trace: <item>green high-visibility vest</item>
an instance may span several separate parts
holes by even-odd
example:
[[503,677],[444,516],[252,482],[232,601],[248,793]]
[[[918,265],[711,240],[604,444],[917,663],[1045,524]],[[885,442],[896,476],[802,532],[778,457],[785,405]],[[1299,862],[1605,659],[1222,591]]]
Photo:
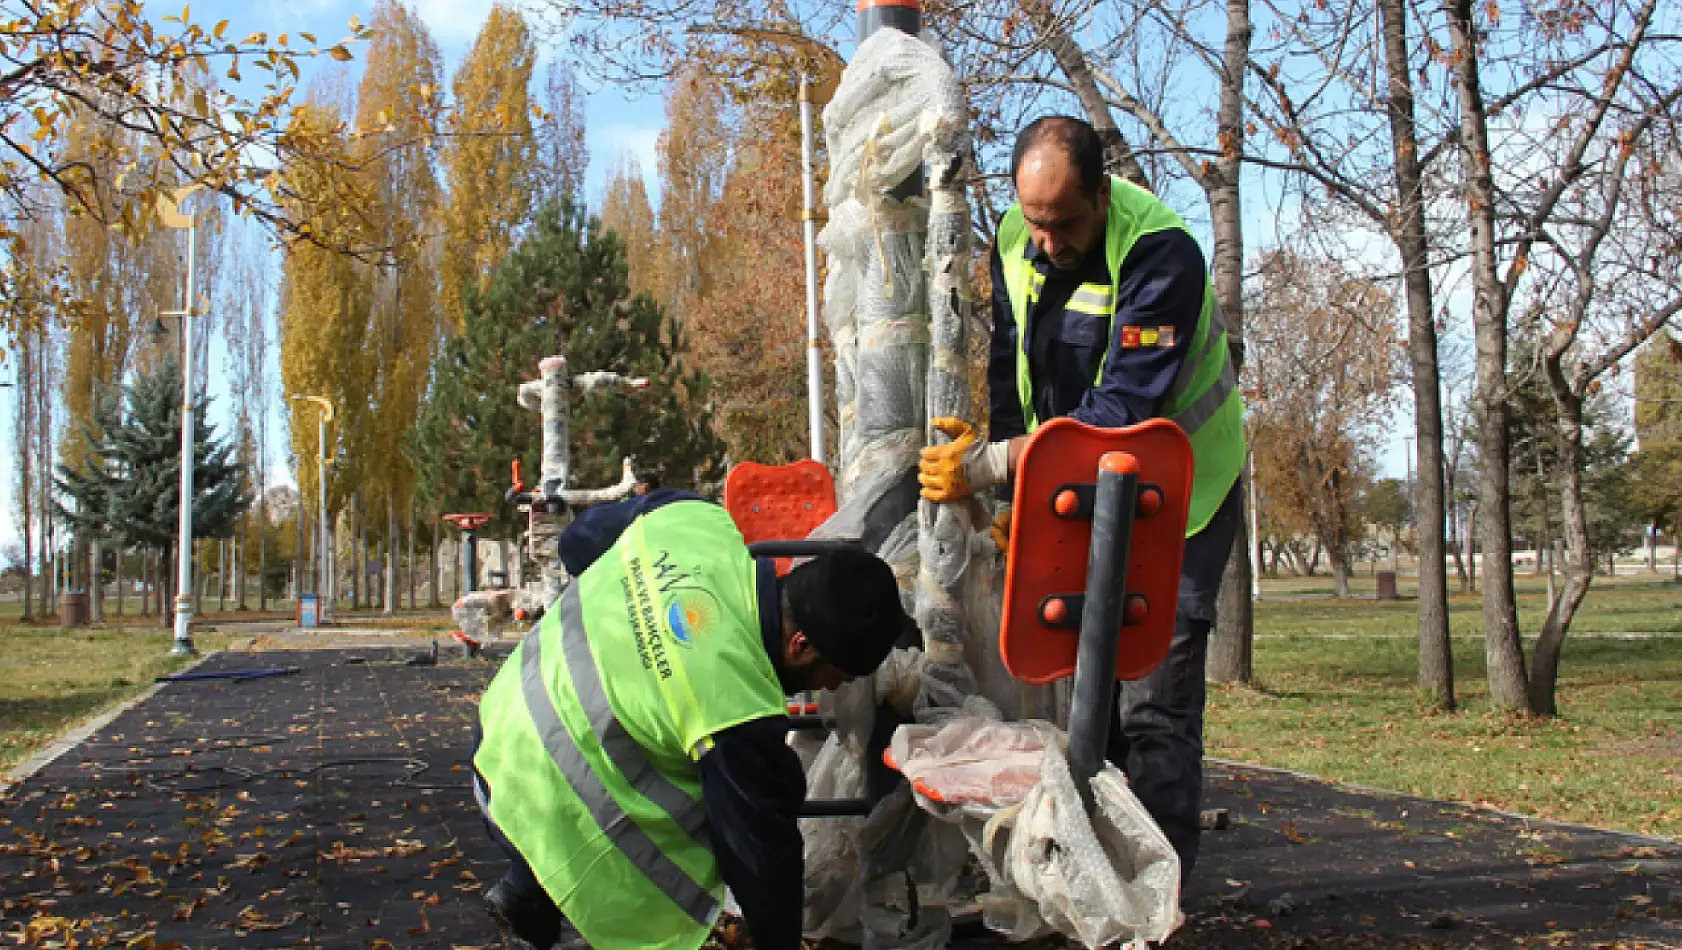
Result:
[[[1186,535],[1202,531],[1238,478],[1247,452],[1242,422],[1244,407],[1230,355],[1227,332],[1207,278],[1201,311],[1187,355],[1169,391],[1161,414],[1185,431],[1194,450],[1195,474]],[[1028,317],[1044,280],[1026,256],[1030,235],[1019,203],[1011,206],[997,231],[997,244],[1018,337],[1016,360],[1018,396],[1029,433],[1040,425],[1032,399]],[[1112,280],[1119,282],[1123,263],[1139,237],[1172,229],[1188,230],[1181,218],[1153,195],[1132,183],[1111,177],[1111,205],[1106,218],[1105,250]],[[1110,319],[1112,339],[1124,330],[1114,319],[1116,300],[1113,287],[1082,285],[1071,298],[1069,308]],[[1094,386],[1102,381],[1109,350],[1107,346],[1094,378]],[[1157,328],[1144,328],[1154,338]]]
[[551,898],[596,950],[694,950],[706,939],[724,898],[724,885],[709,843],[696,763],[715,733],[750,720],[786,714],[785,698],[762,638],[753,559],[725,509],[698,500],[669,503],[633,521],[611,549],[581,575],[502,667],[483,695],[480,712],[483,739],[473,760],[490,789],[489,815],[523,856]]

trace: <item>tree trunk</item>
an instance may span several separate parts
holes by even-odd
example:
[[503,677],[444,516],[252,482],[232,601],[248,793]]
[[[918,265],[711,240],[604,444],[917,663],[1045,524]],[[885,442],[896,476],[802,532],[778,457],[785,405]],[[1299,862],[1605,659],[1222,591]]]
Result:
[[250,541],[249,516],[241,519],[237,541],[234,550],[236,565],[234,574],[236,609],[240,611],[247,611],[249,608],[247,600],[247,577],[248,573],[247,552]]
[[[303,592],[306,574],[305,573],[309,566],[316,563],[310,556],[307,544],[301,493],[296,524],[296,554],[293,567],[294,583],[294,599]],[[318,580],[317,593],[321,590]]]
[[1452,34],[1461,118],[1461,147],[1467,161],[1466,192],[1473,252],[1474,312],[1480,463],[1479,488],[1485,570],[1483,613],[1487,668],[1492,700],[1500,710],[1529,711],[1525,658],[1518,628],[1512,564],[1508,388],[1506,370],[1508,336],[1505,288],[1499,274],[1496,244],[1495,197],[1472,0],[1445,0],[1444,7]]
[[399,529],[395,499],[388,495],[387,506],[387,533],[384,545],[385,557],[382,563],[384,574],[382,612],[387,615],[394,615],[399,601],[397,581],[396,559],[399,548]]
[[1311,577],[1317,575],[1318,565],[1323,553],[1323,548],[1321,542],[1315,538],[1308,563],[1306,574]]
[[414,501],[412,495],[408,515],[408,528],[406,534],[407,548],[406,579],[408,591],[408,608],[412,611],[416,609],[415,554],[415,538],[416,530]]
[[[1466,559],[1463,555],[1463,542],[1461,525],[1460,506],[1456,503],[1448,506],[1450,537],[1448,546],[1453,555],[1459,591],[1464,594],[1470,590]],[[1453,483],[1450,479],[1445,486],[1445,493],[1449,498],[1453,498]]]
[[194,542],[196,558],[197,574],[194,590],[196,595],[194,615],[202,615],[204,611],[204,602],[208,588],[209,576],[209,569],[207,549],[210,539],[201,539]]
[[87,590],[91,622],[104,622],[103,574],[102,565],[103,546],[99,537],[90,536],[87,546],[87,564],[89,575]]
[[1554,395],[1559,426],[1561,498],[1566,546],[1566,560],[1563,591],[1550,607],[1535,647],[1533,665],[1528,684],[1529,709],[1535,714],[1557,716],[1556,684],[1563,643],[1574,617],[1592,582],[1593,572],[1592,554],[1589,547],[1582,479],[1582,400],[1568,388],[1556,358],[1551,356],[1544,363]]
[[1223,575],[1217,602],[1217,625],[1211,632],[1207,649],[1207,678],[1219,683],[1253,683],[1253,603],[1251,599],[1248,552],[1241,529]]
[[1352,596],[1350,585],[1350,569],[1347,559],[1332,552],[1329,558],[1329,562],[1332,568],[1336,597],[1346,599]]
[[1477,556],[1476,543],[1478,532],[1480,506],[1474,499],[1469,506],[1466,518],[1466,525],[1464,533],[1464,541],[1470,592],[1477,593]]
[[125,613],[125,600],[126,596],[125,583],[125,543],[120,538],[114,549],[115,561],[116,606],[115,615],[122,618]]
[[[1221,151],[1204,183],[1210,208],[1214,242],[1212,281],[1216,298],[1228,330],[1232,361],[1237,372],[1243,369],[1243,282],[1244,248],[1240,194],[1240,179],[1244,142],[1244,79],[1253,29],[1250,21],[1249,0],[1226,0],[1227,30],[1223,53],[1217,131]],[[1222,580],[1216,624],[1210,644],[1211,678],[1224,682],[1252,682],[1253,619],[1252,585],[1248,519],[1241,516],[1234,550]],[[1237,486],[1243,508],[1244,484]]]
[[355,498],[353,515],[356,522],[355,532],[356,552],[353,562],[356,574],[352,587],[353,594],[352,603],[353,609],[360,609],[363,605],[367,574],[366,555],[366,518],[362,493],[358,492]]
[[1557,596],[1553,550],[1552,527],[1550,521],[1548,500],[1546,496],[1546,480],[1540,453],[1537,454],[1538,486],[1540,496],[1537,500],[1540,519],[1540,535],[1537,545],[1537,568],[1546,570],[1546,596],[1545,609],[1551,612],[1554,608]]
[[1045,0],[1023,0],[1022,5],[1027,11],[1041,37],[1044,47],[1049,51],[1068,80],[1087,118],[1103,144],[1105,171],[1120,176],[1148,190],[1150,184],[1130,145],[1116,124],[1108,103],[1097,83],[1091,65],[1082,49],[1069,34],[1057,14]]
[[439,560],[440,546],[440,530],[438,521],[435,517],[432,521],[432,540],[429,556],[430,581],[429,588],[429,607],[436,608],[442,606],[439,597],[441,585],[440,564]]
[[218,538],[216,542],[218,553],[217,557],[218,565],[217,589],[219,612],[225,612],[229,582],[228,578],[229,562],[229,552],[226,540]]
[[[170,597],[165,595],[165,572],[176,566],[175,557],[180,556],[190,556],[190,554],[178,555],[172,544],[166,544],[157,563],[157,571],[159,576],[158,599],[160,626],[167,630],[173,627],[174,599],[175,592],[172,583],[170,589]],[[170,574],[171,579],[177,576],[172,570]]]

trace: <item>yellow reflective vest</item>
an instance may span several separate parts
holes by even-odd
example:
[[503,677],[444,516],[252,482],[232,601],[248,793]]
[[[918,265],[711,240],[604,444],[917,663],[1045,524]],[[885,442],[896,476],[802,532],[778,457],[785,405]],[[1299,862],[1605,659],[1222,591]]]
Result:
[[[1186,432],[1195,453],[1195,475],[1186,535],[1203,530],[1240,475],[1246,452],[1242,420],[1244,408],[1230,354],[1227,333],[1210,284],[1206,278],[1202,307],[1187,354],[1168,393],[1161,413]],[[1033,403],[1028,348],[1028,315],[1044,280],[1026,255],[1030,236],[1020,205],[1015,203],[1001,221],[997,234],[997,245],[1017,333],[1016,364],[1017,394],[1029,433],[1040,425]],[[1182,219],[1152,194],[1127,181],[1111,177],[1111,206],[1106,217],[1105,251],[1112,280],[1119,283],[1122,265],[1139,237],[1171,229],[1187,230]],[[1112,339],[1124,330],[1114,318],[1116,303],[1113,287],[1082,286],[1072,295],[1069,307],[1110,319]],[[1094,378],[1094,386],[1103,381],[1109,346]]]

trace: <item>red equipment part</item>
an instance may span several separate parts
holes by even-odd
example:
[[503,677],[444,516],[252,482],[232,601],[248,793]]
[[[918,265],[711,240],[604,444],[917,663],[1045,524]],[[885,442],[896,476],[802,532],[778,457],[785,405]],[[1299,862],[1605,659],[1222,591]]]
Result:
[[1092,527],[1094,487],[1099,466],[1108,453],[1124,453],[1139,463],[1139,487],[1123,603],[1123,626],[1116,663],[1117,679],[1139,679],[1154,670],[1166,655],[1172,637],[1193,474],[1193,458],[1189,440],[1173,422],[1157,419],[1123,429],[1100,429],[1060,417],[1040,426],[1023,451],[1017,471],[999,646],[1006,667],[1017,678],[1038,686],[1071,675],[1075,670]]
[[[724,505],[748,544],[771,540],[804,539],[837,510],[833,479],[828,469],[816,460],[805,459],[788,465],[770,466],[745,461],[732,467],[725,480]],[[777,558],[776,565],[778,575],[786,574],[793,564],[792,558]]]
[[484,513],[457,513],[444,515],[443,520],[451,523],[459,529],[465,531],[475,531],[494,519],[495,515]]

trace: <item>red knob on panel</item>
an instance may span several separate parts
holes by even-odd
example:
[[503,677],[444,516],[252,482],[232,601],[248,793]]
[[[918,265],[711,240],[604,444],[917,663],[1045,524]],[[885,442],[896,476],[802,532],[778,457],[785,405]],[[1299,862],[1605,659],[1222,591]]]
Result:
[[1162,491],[1154,485],[1142,487],[1138,493],[1136,510],[1138,516],[1147,518],[1156,514],[1163,507],[1164,499]]
[[1148,601],[1143,595],[1131,594],[1126,597],[1124,608],[1124,621],[1126,625],[1138,626],[1143,624],[1149,616],[1149,606]]
[[1061,598],[1054,598],[1046,601],[1042,608],[1042,618],[1048,625],[1060,625],[1067,619],[1067,605]]
[[1078,495],[1073,489],[1065,489],[1057,494],[1054,499],[1054,509],[1057,514],[1064,517],[1070,517],[1078,512],[1080,500]]

